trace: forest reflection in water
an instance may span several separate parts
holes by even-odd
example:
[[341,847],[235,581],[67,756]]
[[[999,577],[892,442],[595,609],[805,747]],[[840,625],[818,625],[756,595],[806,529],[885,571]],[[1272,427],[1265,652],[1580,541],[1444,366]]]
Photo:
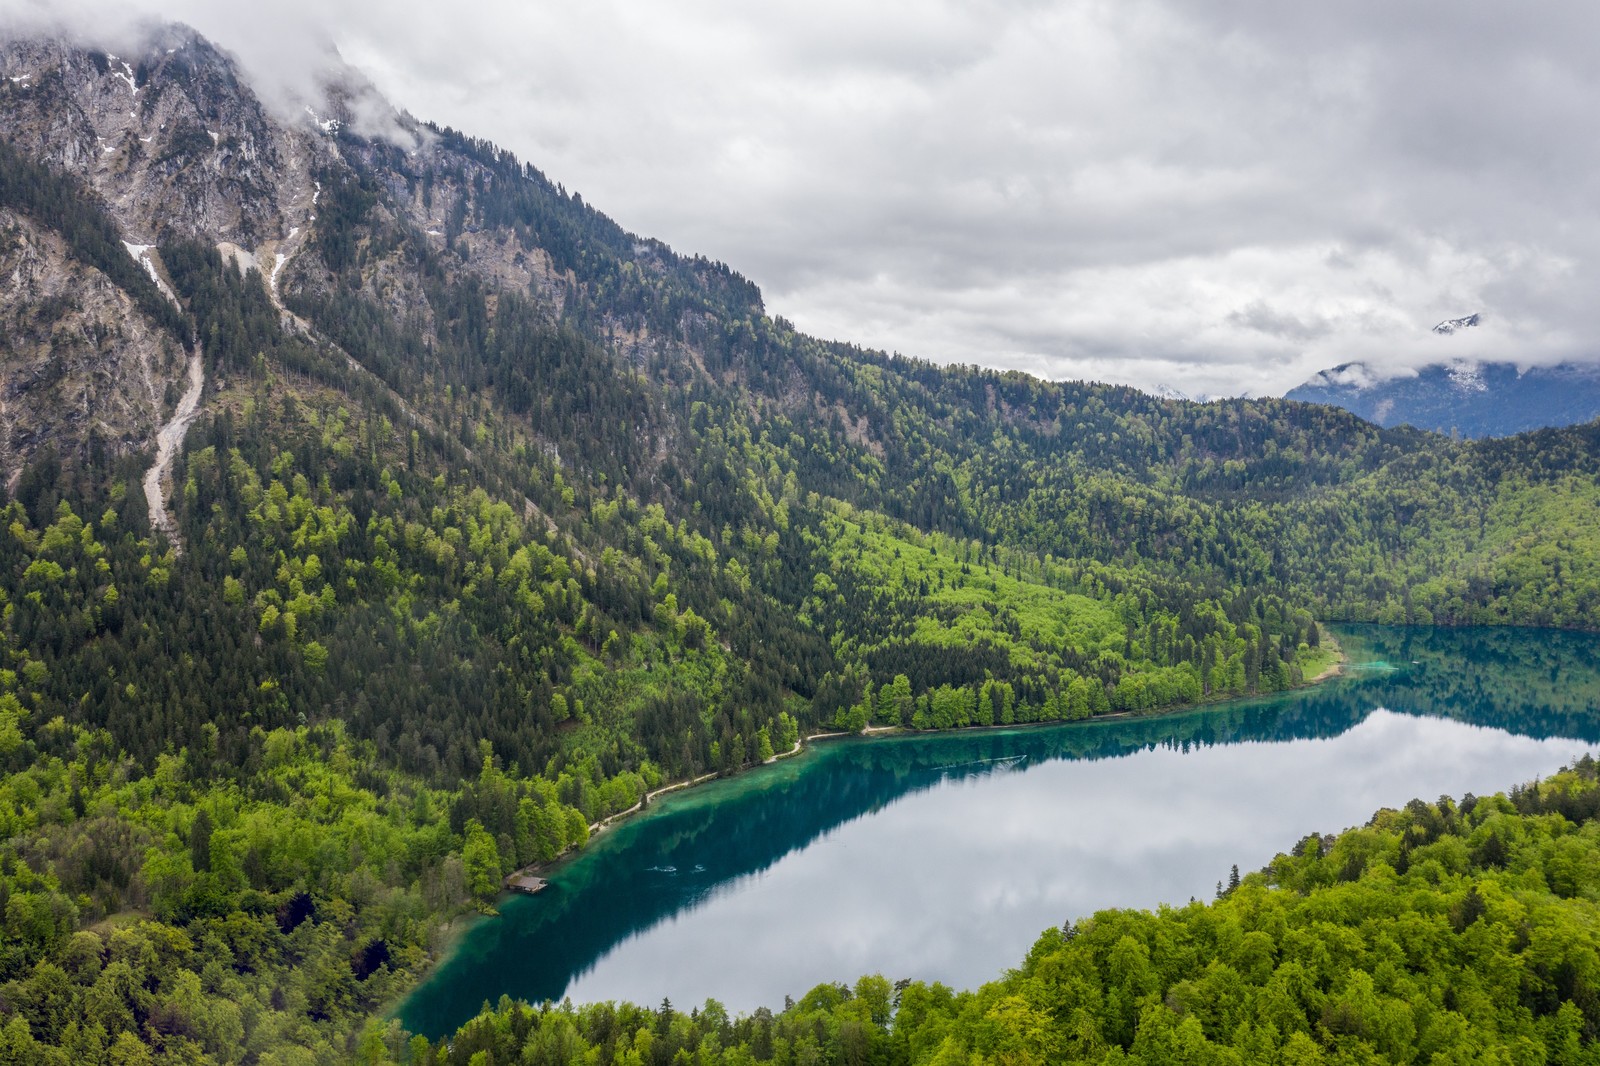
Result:
[[735,1011],[778,1005],[823,980],[851,980],[866,971],[973,986],[1016,964],[1041,929],[1112,906],[1148,907],[1208,897],[1233,864],[1256,869],[1311,831],[1336,831],[1416,796],[1493,792],[1553,770],[1600,742],[1600,640],[1593,635],[1505,629],[1433,630],[1353,627],[1339,631],[1353,662],[1344,679],[1283,696],[1157,717],[824,743],[800,758],[667,798],[646,815],[621,824],[553,874],[543,894],[503,901],[501,917],[478,924],[400,1010],[409,1029],[438,1036],[499,997],[698,1003],[711,996]]

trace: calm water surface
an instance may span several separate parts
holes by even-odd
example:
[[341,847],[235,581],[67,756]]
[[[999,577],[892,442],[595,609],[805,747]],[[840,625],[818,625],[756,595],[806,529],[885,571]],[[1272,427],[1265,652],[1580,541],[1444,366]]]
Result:
[[824,981],[848,980],[868,971],[972,987],[1016,964],[1042,929],[1113,906],[1150,907],[1212,896],[1232,864],[1256,870],[1311,831],[1338,831],[1415,797],[1491,793],[1551,772],[1600,743],[1600,638],[1551,632],[1388,630],[1373,627],[1343,633],[1357,667],[1348,678],[1297,694],[1194,713],[1058,727],[823,743],[799,759],[664,799],[647,815],[624,822],[555,873],[543,894],[504,900],[501,918],[480,923],[399,1011],[408,1028],[437,1037],[501,996],[695,1005],[710,997],[737,1011],[774,1007]]

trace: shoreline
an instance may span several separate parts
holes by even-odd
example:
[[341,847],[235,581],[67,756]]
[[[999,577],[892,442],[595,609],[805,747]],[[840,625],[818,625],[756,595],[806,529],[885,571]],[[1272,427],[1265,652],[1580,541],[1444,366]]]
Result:
[[[645,809],[660,795],[690,788],[721,775],[714,771],[691,779],[670,783],[648,791],[632,806],[607,816],[588,826],[588,837],[584,844],[576,848],[571,846],[551,860],[532,863],[513,871],[502,878],[502,892],[497,899],[516,894],[532,895],[543,889],[547,882],[543,875],[567,861],[583,853],[588,844],[613,824]],[[538,879],[546,882],[537,889],[530,891],[512,889],[511,882],[524,877]],[[752,767],[744,767],[740,772]]]
[[[792,748],[763,761],[740,768],[732,777],[803,754],[810,742],[850,738],[951,735],[978,730],[1066,727],[1137,717],[1154,718],[1194,711],[1207,711],[1250,700],[1269,698],[1307,689],[1345,675],[1349,657],[1333,635],[1324,632],[1321,639],[1334,650],[1335,660],[1315,676],[1280,692],[1227,697],[1143,712],[1121,711],[1076,720],[982,725],[936,730],[911,730],[901,726],[870,726],[861,732],[829,731],[798,738]],[[408,996],[451,956],[463,937],[480,922],[501,917],[498,909],[458,914],[440,927],[435,958],[418,975],[416,983],[397,997],[380,1016],[395,1019]],[[590,841],[614,824],[650,807],[657,796],[688,789],[723,776],[718,771],[661,786],[646,793],[639,803],[591,824]],[[513,872],[507,878],[528,874],[541,878],[582,855],[589,845],[567,851],[548,862],[534,863]],[[520,893],[503,889],[496,903]]]
[[465,909],[438,927],[434,935],[438,942],[438,960],[429,966],[428,971],[432,969],[452,954],[466,934],[479,923],[499,916],[497,911],[492,913],[474,909]]
[[[1316,676],[1277,692],[1227,696],[1144,711],[1117,711],[1079,719],[961,726],[947,729],[912,730],[900,725],[869,726],[859,732],[833,730],[800,737],[792,748],[761,762],[748,764],[725,776],[738,776],[802,754],[808,743],[825,740],[893,736],[931,736],[983,730],[1061,727],[1132,718],[1150,718],[1218,708],[1235,703],[1277,696],[1306,689],[1344,676],[1349,658],[1335,636],[1322,629],[1319,647],[1332,647],[1335,659]],[[590,841],[616,823],[649,808],[658,796],[685,790],[724,776],[719,770],[667,784],[647,792],[639,802],[624,810],[609,815],[590,825]],[[581,855],[588,843],[581,847],[569,850],[546,862],[533,863],[514,871],[503,878],[503,883],[524,875],[542,877]],[[501,897],[516,893],[506,888]]]

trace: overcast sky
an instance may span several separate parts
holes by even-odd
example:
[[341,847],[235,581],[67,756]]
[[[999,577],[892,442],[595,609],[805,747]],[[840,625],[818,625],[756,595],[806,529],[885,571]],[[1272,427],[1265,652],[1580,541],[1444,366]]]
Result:
[[[240,56],[260,80],[303,78],[320,41],[331,41],[399,106],[509,147],[630,229],[727,262],[763,287],[768,309],[810,332],[925,357],[1214,394],[1279,393],[1323,368],[1358,359],[1386,369],[1469,356],[1532,362],[1600,358],[1594,267],[1600,259],[1600,6],[1374,0],[1293,5],[1276,0],[1018,0],[1011,2],[727,0],[439,3],[435,0],[278,0],[268,3],[133,0],[133,6],[188,22]],[[1485,324],[1448,338],[1429,333],[1436,321],[1477,311]],[[0,9],[61,11],[63,0],[0,0]]]

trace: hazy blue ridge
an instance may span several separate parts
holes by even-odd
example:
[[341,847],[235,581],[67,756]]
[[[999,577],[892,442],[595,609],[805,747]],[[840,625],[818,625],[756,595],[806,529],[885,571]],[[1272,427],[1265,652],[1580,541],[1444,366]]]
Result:
[[1507,436],[1536,429],[1581,424],[1600,417],[1600,372],[1591,367],[1569,364],[1520,370],[1514,363],[1483,363],[1466,369],[1458,364],[1435,364],[1424,368],[1415,376],[1376,381],[1363,364],[1346,364],[1319,374],[1286,394],[1286,399],[1337,406],[1385,427],[1407,424],[1424,429],[1476,438]]

